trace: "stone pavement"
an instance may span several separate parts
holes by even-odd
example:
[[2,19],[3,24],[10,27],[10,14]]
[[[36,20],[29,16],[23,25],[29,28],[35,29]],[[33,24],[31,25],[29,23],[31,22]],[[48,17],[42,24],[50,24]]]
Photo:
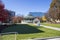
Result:
[[44,28],[49,28],[55,30],[60,31],[60,28],[58,28],[50,26],[40,25],[41,26],[46,27]]

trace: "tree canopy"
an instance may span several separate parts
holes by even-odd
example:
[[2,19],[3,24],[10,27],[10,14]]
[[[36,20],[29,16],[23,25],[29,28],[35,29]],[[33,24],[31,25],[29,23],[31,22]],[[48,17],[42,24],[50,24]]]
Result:
[[52,2],[49,9],[49,14],[52,19],[60,19],[60,0],[52,0]]

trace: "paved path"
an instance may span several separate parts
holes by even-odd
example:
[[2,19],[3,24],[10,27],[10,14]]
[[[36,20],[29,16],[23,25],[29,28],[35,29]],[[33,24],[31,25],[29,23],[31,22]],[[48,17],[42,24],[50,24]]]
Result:
[[50,37],[48,38],[40,38],[28,39],[22,39],[25,40],[60,40],[60,37]]
[[36,38],[33,40],[60,40],[60,37],[51,37],[49,38]]
[[51,29],[60,31],[60,28],[58,28],[50,26],[40,25],[46,28],[50,28]]

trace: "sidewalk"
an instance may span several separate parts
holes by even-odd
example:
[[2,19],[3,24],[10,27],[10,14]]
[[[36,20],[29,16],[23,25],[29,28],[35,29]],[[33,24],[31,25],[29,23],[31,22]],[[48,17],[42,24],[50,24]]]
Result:
[[55,30],[60,31],[60,28],[58,28],[50,26],[40,25],[46,28],[49,28]]
[[33,40],[60,40],[60,37],[51,37],[49,38],[36,38]]

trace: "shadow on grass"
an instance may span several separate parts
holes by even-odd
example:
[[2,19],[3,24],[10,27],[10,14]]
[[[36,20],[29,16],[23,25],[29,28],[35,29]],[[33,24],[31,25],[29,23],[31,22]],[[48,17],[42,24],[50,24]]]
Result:
[[7,25],[0,25],[0,34],[2,30],[8,27]]
[[45,31],[40,30],[35,27],[25,24],[19,24],[17,25],[12,25],[8,27],[1,31],[4,33],[9,32],[18,32],[18,34],[26,34],[37,33],[41,33]]

